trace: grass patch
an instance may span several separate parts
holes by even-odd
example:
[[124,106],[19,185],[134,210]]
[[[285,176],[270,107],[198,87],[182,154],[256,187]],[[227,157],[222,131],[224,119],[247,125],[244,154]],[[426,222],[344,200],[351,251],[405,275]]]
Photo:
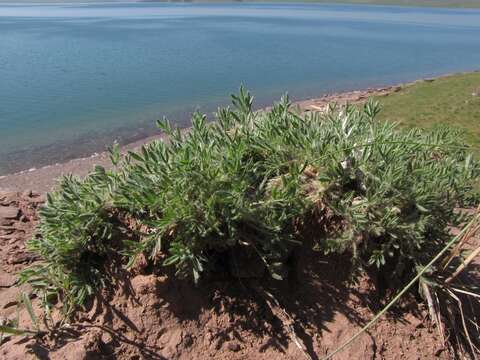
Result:
[[436,79],[432,81],[421,81],[406,86],[400,91],[380,99],[383,109],[378,119],[395,121],[408,128],[420,127],[428,129],[444,126],[452,126],[461,129],[464,138],[469,143],[476,154],[480,156],[480,72],[452,75]]

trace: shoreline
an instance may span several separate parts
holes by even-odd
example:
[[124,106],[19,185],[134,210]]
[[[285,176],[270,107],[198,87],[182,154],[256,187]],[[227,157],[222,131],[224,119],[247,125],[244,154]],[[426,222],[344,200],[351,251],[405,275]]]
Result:
[[[32,168],[13,173],[0,176],[0,191],[14,191],[21,192],[27,189],[40,193],[44,193],[51,190],[55,185],[58,178],[68,174],[84,177],[97,165],[107,168],[112,167],[107,150],[102,152],[96,152],[89,156],[77,158],[61,163],[56,163],[36,168]],[[461,72],[457,73],[448,74],[432,78],[419,79],[411,82],[376,88],[371,88],[328,94],[321,96],[292,102],[292,106],[298,107],[302,111],[323,111],[329,103],[336,102],[342,105],[348,103],[359,103],[371,97],[383,97],[399,91],[412,84],[420,82],[430,82],[439,79],[459,74],[466,74]],[[121,146],[122,153],[133,150],[137,150],[143,145],[154,140],[159,140],[166,137],[162,134],[149,136],[131,143]],[[468,73],[479,72],[474,71]]]
[[375,0],[371,1],[365,0],[324,0],[312,1],[272,0],[242,0],[238,1],[232,0],[193,0],[189,1],[177,0],[139,0],[101,1],[97,2],[93,0],[88,1],[82,0],[74,1],[68,0],[64,2],[59,2],[55,0],[25,0],[27,1],[1,3],[1,5],[12,6],[39,6],[64,5],[97,5],[95,4],[106,5],[145,4],[165,3],[182,4],[188,3],[199,4],[235,3],[254,4],[270,3],[298,4],[334,5],[361,6],[377,6],[401,8],[417,8],[421,9],[425,8],[463,10],[478,10],[480,5],[472,0],[466,1],[445,1],[437,3],[434,1],[423,1],[419,2],[411,1],[404,2],[400,1],[395,1]]

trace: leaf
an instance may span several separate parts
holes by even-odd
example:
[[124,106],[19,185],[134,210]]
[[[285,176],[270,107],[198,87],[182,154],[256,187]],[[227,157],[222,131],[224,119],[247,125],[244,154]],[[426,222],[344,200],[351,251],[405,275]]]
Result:
[[130,151],[128,153],[131,158],[140,162],[143,162],[144,160],[141,156],[134,152]]
[[39,330],[38,321],[33,309],[33,307],[30,299],[28,295],[24,292],[21,293],[21,298],[22,302],[25,306],[32,322],[34,326],[34,327],[37,331]]
[[11,327],[0,325],[0,333],[3,333],[13,335],[25,335],[32,332],[25,330],[23,330]]
[[111,161],[114,166],[116,166],[119,164],[121,156],[120,149],[120,147],[117,141],[115,140],[112,146],[108,148],[109,156]]
[[429,210],[417,203],[416,205],[417,209],[423,213],[429,213]]
[[174,264],[180,261],[180,257],[176,255],[173,255],[166,259],[163,263],[164,266],[169,266]]
[[272,278],[276,280],[282,281],[283,279],[281,276],[275,273],[271,273]]

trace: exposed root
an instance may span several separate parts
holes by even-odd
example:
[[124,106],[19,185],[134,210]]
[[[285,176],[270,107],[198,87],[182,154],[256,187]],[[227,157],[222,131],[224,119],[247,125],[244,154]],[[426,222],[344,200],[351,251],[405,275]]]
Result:
[[[474,304],[475,302],[478,309],[480,295],[467,288],[462,288],[453,284],[480,253],[480,246],[476,247],[464,260],[462,254],[470,241],[480,231],[480,225],[479,210],[477,210],[476,217],[473,224],[464,232],[459,241],[442,263],[442,269],[436,278],[437,281],[430,287],[426,282],[422,282],[422,289],[425,295],[427,301],[430,317],[434,323],[438,326],[440,334],[443,332],[442,328],[446,328],[450,336],[450,342],[452,354],[458,358],[465,358],[478,359],[480,332]],[[460,263],[452,273],[442,282],[438,282],[447,269],[448,265],[455,261]],[[432,293],[437,301],[432,300]],[[442,306],[440,309],[440,300]],[[467,308],[464,307],[468,304]]]
[[476,348],[472,342],[471,337],[470,339],[469,331],[467,328],[461,300],[451,291],[447,289],[448,292],[453,299],[457,302],[460,312],[463,329],[466,338],[470,347],[471,352],[474,359],[477,359],[476,353],[478,353],[478,348]]
[[462,262],[451,276],[445,280],[445,284],[449,284],[470,264],[480,253],[480,246],[479,246],[463,261]]
[[433,299],[428,285],[423,281],[421,281],[422,291],[424,295],[427,302],[428,309],[430,317],[434,323],[437,327],[443,345],[446,345],[446,340],[442,322],[439,310],[439,306],[437,298]]

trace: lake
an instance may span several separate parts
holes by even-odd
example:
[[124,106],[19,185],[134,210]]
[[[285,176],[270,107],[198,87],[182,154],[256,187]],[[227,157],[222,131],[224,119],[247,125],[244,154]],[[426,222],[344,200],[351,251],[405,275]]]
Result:
[[0,175],[90,154],[102,150],[115,139],[125,143],[154,133],[154,121],[164,115],[181,126],[187,126],[190,112],[197,109],[210,114],[217,106],[229,103],[229,93],[235,92],[242,83],[255,94],[256,106],[261,107],[288,91],[293,100],[332,92],[393,84],[453,72],[480,69],[480,11],[372,6],[297,4],[196,4],[124,3],[120,4],[58,5],[0,5]]

